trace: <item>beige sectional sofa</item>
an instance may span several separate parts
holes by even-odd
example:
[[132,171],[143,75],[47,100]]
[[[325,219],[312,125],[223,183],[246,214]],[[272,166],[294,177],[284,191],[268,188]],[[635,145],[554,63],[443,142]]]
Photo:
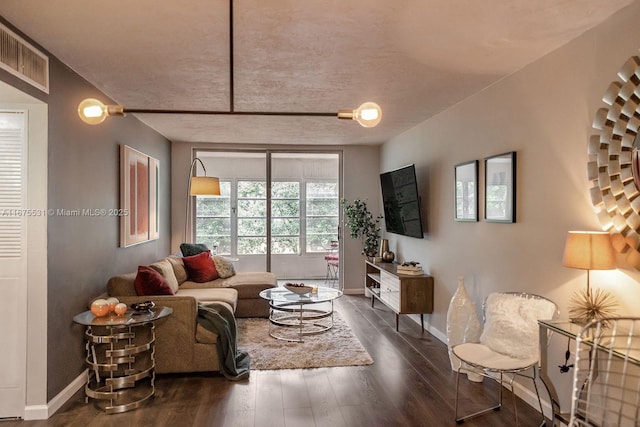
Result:
[[259,292],[277,286],[277,278],[273,273],[265,272],[237,273],[230,277],[217,279],[209,282],[201,283],[190,281],[182,259],[176,256],[169,256],[151,266],[161,263],[166,266],[168,261],[177,280],[178,288],[174,295],[137,295],[135,286],[136,272],[122,274],[110,278],[107,284],[108,295],[115,297],[128,305],[149,300],[154,301],[156,305],[170,307],[174,310],[171,316],[156,322],[156,337],[155,356],[157,373],[169,373],[215,371],[220,371],[216,346],[217,335],[201,327],[197,322],[197,305],[199,301],[205,304],[213,302],[221,303],[234,313],[236,317],[267,317],[269,313],[268,301],[258,297]]

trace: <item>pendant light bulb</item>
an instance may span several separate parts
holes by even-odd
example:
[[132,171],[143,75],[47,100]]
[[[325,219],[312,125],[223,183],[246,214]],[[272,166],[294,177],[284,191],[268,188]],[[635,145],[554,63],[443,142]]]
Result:
[[381,119],[382,114],[381,109],[379,105],[373,102],[365,102],[357,108],[354,112],[354,119],[362,126],[368,128],[374,127],[378,125]]
[[96,125],[102,123],[108,116],[115,115],[124,116],[124,108],[119,105],[105,105],[100,100],[93,98],[87,98],[80,103],[78,107],[78,114],[82,121],[91,125]]
[[105,105],[100,101],[94,98],[89,98],[84,100],[79,104],[78,109],[78,113],[81,119],[86,123],[92,125],[96,125],[102,123],[105,119],[107,117]]
[[373,102],[365,102],[356,109],[354,110],[339,110],[338,115],[338,119],[355,120],[363,127],[370,128],[377,126],[381,119],[382,114],[380,106]]

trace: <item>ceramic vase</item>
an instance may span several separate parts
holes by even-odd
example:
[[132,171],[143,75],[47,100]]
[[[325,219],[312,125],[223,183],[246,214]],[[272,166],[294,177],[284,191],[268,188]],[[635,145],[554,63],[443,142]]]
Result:
[[381,239],[380,244],[379,250],[378,257],[382,258],[384,253],[390,250],[389,249],[388,239]]
[[[477,313],[475,304],[468,294],[465,286],[463,277],[458,277],[458,287],[451,300],[447,314],[447,339],[449,352],[449,356],[452,370],[456,371],[460,363],[459,359],[452,353],[451,349],[453,346],[467,342],[478,342],[481,334],[481,325]],[[482,377],[467,367],[467,371],[469,380],[477,382],[482,381]]]

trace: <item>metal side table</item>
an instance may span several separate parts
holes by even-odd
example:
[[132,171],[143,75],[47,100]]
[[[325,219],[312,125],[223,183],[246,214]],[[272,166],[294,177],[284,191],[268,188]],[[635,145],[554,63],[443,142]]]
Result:
[[86,326],[85,336],[86,340],[86,363],[90,369],[85,387],[86,401],[90,398],[96,399],[96,405],[109,414],[125,412],[139,407],[155,394],[155,366],[154,353],[155,331],[154,322],[171,314],[173,310],[167,307],[157,307],[143,312],[128,311],[120,316],[114,314],[104,317],[95,317],[91,311],[86,311],[73,317],[73,322]]

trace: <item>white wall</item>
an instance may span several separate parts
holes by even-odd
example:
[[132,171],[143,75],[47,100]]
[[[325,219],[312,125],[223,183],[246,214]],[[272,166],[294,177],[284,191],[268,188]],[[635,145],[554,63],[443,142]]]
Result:
[[[460,275],[465,277],[468,291],[478,304],[492,291],[526,291],[546,296],[559,304],[563,316],[567,318],[567,305],[573,292],[585,287],[586,272],[562,267],[562,254],[566,232],[570,230],[601,230],[588,196],[591,183],[587,179],[587,143],[589,135],[594,134],[591,125],[596,110],[604,105],[601,98],[620,67],[630,56],[637,55],[640,44],[640,3],[636,2],[601,25],[561,48],[476,95],[384,144],[381,153],[381,172],[415,162],[427,218],[425,240],[388,235],[391,248],[400,257],[419,261],[435,277],[435,310],[428,320],[435,333],[443,338],[446,330],[446,312]],[[480,159],[480,218],[482,218],[484,158],[509,151],[517,151],[517,223],[511,224],[481,222],[467,223],[454,221],[454,164]],[[640,273],[627,267],[620,256],[620,268],[615,271],[591,272],[591,286],[606,288],[615,294],[620,304],[619,314],[640,315]],[[562,363],[566,341],[556,343],[550,360],[554,366]],[[554,380],[565,381],[570,378],[555,373]],[[567,389],[560,388],[566,403]]]
[[[382,212],[381,194],[379,172],[373,165],[379,163],[380,154],[379,147],[349,146],[344,148],[343,155],[343,186],[344,190],[343,197],[348,200],[360,199],[367,201],[369,208],[375,217]],[[348,232],[342,224],[341,229],[344,261],[341,273],[346,293],[364,293],[364,278],[365,274],[364,259],[361,241],[350,237]]]

